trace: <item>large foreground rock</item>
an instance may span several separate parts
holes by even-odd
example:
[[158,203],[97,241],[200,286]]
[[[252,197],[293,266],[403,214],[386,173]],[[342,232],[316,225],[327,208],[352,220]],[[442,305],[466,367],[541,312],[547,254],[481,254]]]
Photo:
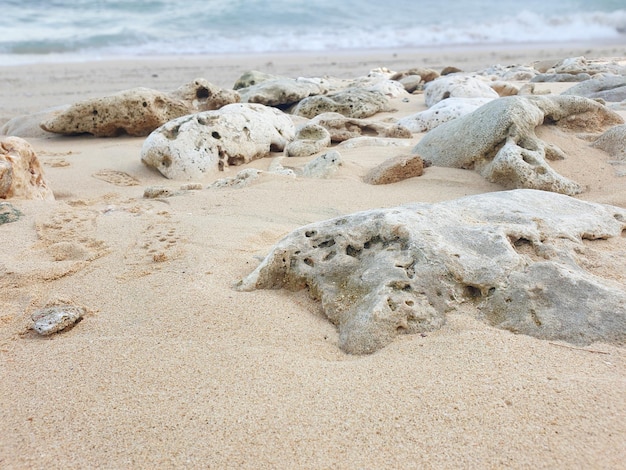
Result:
[[538,189],[573,195],[583,191],[579,184],[564,177],[553,170],[546,161],[565,158],[565,154],[558,148],[543,141],[536,136],[534,128],[545,123],[555,124],[566,130],[598,132],[623,122],[622,118],[615,112],[595,101],[579,96],[511,96],[493,100],[471,113],[440,125],[426,134],[413,150],[435,166],[474,169],[491,182],[497,183],[507,188],[519,188]]
[[193,180],[220,171],[230,166],[243,164],[255,159],[267,156],[273,151],[282,151],[288,142],[294,138],[295,130],[293,123],[289,117],[277,109],[259,104],[230,104],[218,110],[204,112],[186,116],[170,121],[150,134],[142,145],[141,158],[146,165],[155,168],[169,179]]
[[23,199],[54,200],[53,192],[49,186],[36,153],[28,142],[18,137],[8,137],[0,140],[0,199],[19,198]]
[[[543,339],[563,340],[580,345],[601,341],[622,344],[626,341],[626,287],[623,271],[626,260],[626,238],[620,236],[626,228],[626,209],[585,202],[564,195],[532,190],[515,190],[468,197],[438,204],[414,204],[394,208],[367,211],[316,223],[297,229],[278,242],[261,264],[237,286],[241,290],[286,288],[294,290],[308,288],[313,297],[320,300],[326,316],[339,327],[340,347],[346,352],[356,354],[370,353],[389,344],[398,333],[428,332],[439,328],[445,323],[447,313],[456,311],[462,303],[473,303],[483,320],[497,327]],[[608,273],[613,279],[601,278]]]
[[55,113],[48,119],[42,122],[41,126],[45,131],[64,135],[91,134],[101,137],[111,137],[126,134],[133,136],[145,136],[163,124],[178,117],[201,111],[218,109],[227,104],[239,102],[240,98],[238,92],[231,90],[224,90],[203,79],[197,79],[170,93],[166,93],[146,88],[136,88],[105,97],[91,99],[79,102],[62,111]]

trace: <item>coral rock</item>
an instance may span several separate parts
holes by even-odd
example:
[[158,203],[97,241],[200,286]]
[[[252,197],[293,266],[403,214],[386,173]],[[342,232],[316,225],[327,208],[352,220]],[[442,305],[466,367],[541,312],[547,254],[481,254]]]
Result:
[[329,146],[331,142],[331,137],[329,132],[323,126],[310,122],[297,129],[294,140],[287,145],[285,151],[288,157],[306,157],[314,154]]
[[453,75],[449,76],[444,76],[426,84],[424,96],[426,106],[430,108],[435,104],[445,99],[453,97],[464,98],[489,98],[494,99],[499,97],[498,93],[491,88],[486,82],[480,79],[463,75]]
[[395,183],[413,177],[422,176],[424,169],[424,163],[420,156],[414,155],[401,155],[386,160],[382,163],[368,172],[364,179],[366,183],[375,185]]
[[350,118],[338,113],[328,112],[317,116],[311,121],[327,129],[333,142],[342,142],[346,140],[362,136],[396,138],[412,138],[412,132],[400,124],[377,122],[360,119]]
[[348,117],[357,118],[367,118],[379,112],[386,110],[388,106],[388,100],[386,96],[379,92],[355,87],[343,90],[332,94],[313,96],[304,99],[297,104],[292,111],[293,114],[309,118],[312,118],[320,114],[328,112],[336,112]]
[[54,333],[62,331],[75,324],[85,315],[85,308],[71,305],[56,305],[38,310],[32,314],[33,325],[33,329],[38,333],[42,335],[50,335]]
[[46,180],[40,163],[33,149],[28,142],[18,137],[8,137],[0,141],[0,199],[12,198],[54,200],[54,196]]

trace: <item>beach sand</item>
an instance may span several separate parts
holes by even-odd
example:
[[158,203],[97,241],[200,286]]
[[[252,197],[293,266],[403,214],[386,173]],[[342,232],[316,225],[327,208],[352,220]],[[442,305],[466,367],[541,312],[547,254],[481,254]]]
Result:
[[[434,202],[503,189],[471,171],[430,167],[421,177],[383,186],[369,186],[360,179],[369,169],[391,156],[407,153],[411,148],[378,147],[342,150],[344,165],[331,179],[293,179],[265,173],[250,187],[190,191],[165,199],[143,199],[144,188],[158,184],[177,189],[182,183],[168,180],[141,164],[139,154],[144,138],[51,137],[27,139],[36,150],[55,195],[55,202],[11,200],[25,214],[18,222],[0,225],[0,468],[626,468],[626,349],[602,343],[580,348],[503,331],[475,320],[470,309],[450,315],[443,329],[423,335],[404,335],[371,356],[349,356],[338,348],[338,332],[306,292],[271,291],[237,292],[232,285],[252,271],[280,238],[301,225],[357,211],[415,202]],[[255,70],[289,76],[359,77],[378,66],[400,71],[417,66],[455,66],[470,72],[493,64],[522,64],[573,57],[626,57],[626,45],[479,50],[407,51],[294,55],[154,58],[0,67],[0,124],[15,116],[139,86],[168,91],[200,76],[221,87],[230,87],[244,71]],[[602,152],[589,149],[588,142],[545,130],[543,138],[560,146],[570,158],[550,163],[558,172],[588,187],[578,198],[626,207],[626,187]],[[85,318],[68,332],[41,338],[29,329],[31,312],[58,299],[87,308]],[[397,102],[395,117],[425,109],[422,95],[414,95],[408,103]],[[229,170],[227,177],[244,168],[267,169],[270,158]],[[300,166],[310,159],[289,159],[289,165]]]

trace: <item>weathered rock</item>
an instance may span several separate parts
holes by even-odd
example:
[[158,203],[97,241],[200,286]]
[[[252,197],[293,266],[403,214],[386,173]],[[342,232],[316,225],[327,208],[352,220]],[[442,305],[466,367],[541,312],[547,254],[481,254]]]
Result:
[[336,150],[332,150],[318,157],[317,157],[308,163],[303,167],[301,172],[302,176],[310,178],[327,178],[338,171],[339,168],[343,163],[340,153]]
[[494,81],[490,83],[490,87],[501,97],[506,96],[513,96],[519,94],[520,87],[509,82],[503,81],[497,80],[499,81]]
[[8,137],[0,140],[0,199],[18,198],[25,199],[54,200],[54,195],[47,182],[40,163],[35,152],[28,142],[18,137]]
[[311,96],[302,100],[293,108],[292,113],[303,117],[312,118],[320,114],[328,112],[335,112],[351,118],[367,118],[379,112],[386,110],[388,106],[388,100],[385,95],[377,91],[373,91],[362,88],[347,88],[349,89],[326,95]]
[[606,74],[626,75],[626,67],[615,61],[604,59],[589,59],[582,57],[577,57],[567,58],[555,64],[553,68],[546,71],[549,73],[569,73],[574,74],[587,73],[592,75],[601,73]]
[[407,77],[412,76],[420,76],[424,82],[429,82],[436,79],[440,77],[440,73],[435,70],[427,68],[417,67],[405,71],[393,73],[389,78],[393,80],[397,80],[399,81]]
[[408,93],[412,93],[418,90],[423,82],[422,78],[418,75],[409,75],[409,76],[402,78],[398,80],[399,82],[404,88]]
[[593,99],[602,99],[609,102],[620,102],[626,100],[626,76],[610,75],[600,76],[587,80],[576,85],[563,92],[562,95],[573,95],[582,96]]
[[500,96],[483,80],[469,76],[463,75],[451,75],[449,76],[444,76],[426,84],[424,96],[426,106],[430,108],[437,103],[445,99],[453,97],[460,98],[489,98],[494,99]]
[[549,74],[543,73],[537,75],[530,80],[531,83],[536,83],[549,82],[553,83],[558,82],[580,82],[588,80],[591,78],[591,75],[584,73],[577,74],[563,73],[557,73]]
[[55,305],[35,311],[32,315],[32,319],[34,323],[32,327],[35,331],[41,335],[50,335],[66,329],[72,326],[82,319],[85,313],[85,308],[72,305]]
[[143,197],[149,199],[153,199],[166,198],[174,196],[181,194],[182,191],[171,188],[163,186],[149,186],[144,189]]
[[509,65],[505,66],[498,64],[489,67],[478,72],[475,74],[482,76],[487,77],[491,80],[497,81],[501,80],[506,81],[527,81],[537,75],[537,70],[533,67],[518,65]]
[[7,202],[0,202],[0,225],[7,223],[15,222],[21,218],[22,214],[20,210],[11,204]]
[[235,176],[231,177],[224,178],[217,180],[208,186],[212,189],[223,188],[239,188],[247,186],[258,179],[263,172],[260,170],[252,168],[248,168],[238,172]]
[[592,146],[600,149],[606,152],[614,158],[621,160],[626,161],[626,125],[618,125],[609,129],[593,142]]
[[56,135],[41,128],[40,123],[45,120],[48,120],[59,114],[69,108],[68,104],[26,115],[18,116],[11,119],[2,126],[0,130],[0,135],[12,136],[26,138],[43,138]]
[[338,144],[337,148],[349,149],[353,148],[372,147],[409,147],[412,145],[412,141],[407,139],[387,138],[364,136],[349,139]]
[[[515,190],[478,195],[436,204],[413,204],[389,209],[371,210],[308,225],[294,231],[278,242],[258,267],[238,284],[238,290],[287,288],[293,290],[307,288],[313,297],[319,300],[326,315],[339,329],[339,346],[346,352],[354,354],[372,353],[388,344],[400,333],[418,333],[436,330],[444,324],[448,313],[457,310],[464,303],[472,303],[480,313],[479,318],[497,327],[543,339],[562,340],[582,345],[597,341],[625,344],[626,339],[626,287],[625,282],[601,278],[602,273],[618,271],[625,261],[626,238],[620,236],[626,228],[626,209],[591,203],[544,191]],[[598,251],[593,240],[616,240],[614,251]],[[606,269],[585,270],[582,266],[596,266],[600,258]]]
[[321,114],[312,119],[312,122],[325,128],[330,134],[331,142],[340,142],[357,137],[365,136],[374,137],[399,138],[412,138],[411,131],[401,125],[392,123],[377,122],[346,117],[342,114],[329,112]]
[[448,98],[437,103],[427,110],[404,117],[398,120],[399,125],[415,133],[426,132],[444,123],[458,118],[474,111],[483,105],[493,100],[493,98]]
[[424,163],[420,156],[414,155],[400,155],[386,160],[382,163],[368,172],[364,178],[364,182],[374,185],[395,183],[413,177],[422,176],[424,169]]
[[329,146],[331,142],[331,137],[329,132],[323,126],[310,122],[296,129],[296,134],[294,140],[288,143],[285,149],[286,155],[290,157],[306,157],[314,154]]
[[500,98],[490,102],[469,114],[441,125],[427,133],[414,149],[421,157],[432,162],[433,166],[474,169],[490,181],[508,188],[522,188],[539,189],[572,195],[582,192],[582,186],[556,173],[547,163],[545,159],[560,159],[565,157],[564,153],[556,147],[545,143],[536,136],[534,129],[546,121],[557,124],[564,129],[586,129],[592,132],[622,123],[623,119],[616,113],[595,101],[575,96],[515,96]]
[[463,70],[455,66],[445,66],[441,71],[440,76],[445,76],[458,73],[462,73],[464,71]]
[[243,102],[263,104],[269,106],[286,106],[294,104],[307,97],[322,94],[328,92],[330,86],[326,80],[319,78],[277,78],[265,80],[255,85],[245,88],[240,88],[239,91]]
[[229,166],[242,164],[258,158],[266,157],[273,151],[282,151],[288,142],[294,138],[295,132],[293,123],[289,117],[277,109],[258,104],[230,104],[218,110],[208,111],[186,116],[170,121],[150,134],[143,145],[140,158],[147,165],[155,168],[168,178],[188,180],[197,179],[222,170]]
[[223,90],[202,79],[197,79],[170,93],[165,93],[146,88],[136,88],[105,97],[90,99],[78,103],[42,122],[41,127],[46,131],[64,135],[91,134],[101,137],[111,137],[120,135],[125,133],[132,136],[144,136],[170,120],[199,111],[217,109],[226,104],[239,102],[239,94],[231,90]]
[[258,71],[253,70],[246,72],[239,77],[233,86],[233,90],[238,90],[243,89],[254,86],[267,81],[275,80],[285,78],[280,76],[270,74]]

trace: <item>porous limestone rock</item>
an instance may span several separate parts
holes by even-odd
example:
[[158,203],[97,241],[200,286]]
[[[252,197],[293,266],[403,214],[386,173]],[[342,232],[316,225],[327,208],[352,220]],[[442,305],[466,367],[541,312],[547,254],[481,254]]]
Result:
[[555,146],[547,144],[536,136],[535,128],[545,122],[553,123],[566,130],[577,130],[598,131],[624,122],[619,115],[597,102],[586,98],[574,96],[515,96],[499,98],[486,104],[469,114],[441,125],[427,133],[415,147],[414,152],[438,166],[476,170],[488,180],[508,188],[522,188],[539,189],[572,195],[582,192],[582,186],[556,173],[545,161],[565,158],[564,153]]
[[530,80],[531,83],[545,83],[568,82],[580,82],[588,80],[591,78],[591,75],[584,73],[577,74],[563,73],[554,73],[550,74],[542,73],[537,75]]
[[366,118],[371,116],[388,108],[388,98],[383,94],[377,91],[373,91],[362,88],[352,87],[332,94],[311,96],[300,101],[292,110],[292,114],[309,118],[312,118],[320,114],[328,112],[335,112],[351,118]]
[[32,315],[33,324],[32,328],[38,333],[45,336],[62,331],[75,324],[82,319],[85,313],[85,308],[72,305],[55,305],[35,311]]
[[602,99],[609,102],[620,102],[626,100],[626,76],[609,75],[598,76],[580,83],[564,91],[561,95],[573,95],[582,96],[593,99]]
[[19,198],[23,199],[54,200],[54,195],[47,182],[37,155],[28,142],[18,137],[8,137],[0,140],[0,199]]
[[288,143],[284,151],[288,157],[306,157],[314,154],[329,146],[331,142],[331,137],[329,132],[323,127],[312,122],[309,122],[297,128],[294,140]]
[[295,78],[279,78],[264,80],[257,84],[244,88],[239,89],[242,102],[254,103],[258,103],[270,106],[287,106],[292,105],[307,97],[322,94],[328,92],[330,86],[328,82],[321,78]]
[[81,101],[43,121],[40,126],[46,131],[64,135],[91,134],[101,137],[111,137],[126,134],[133,136],[145,136],[163,124],[178,117],[201,111],[217,109],[226,104],[239,102],[240,98],[237,92],[230,90],[223,90],[201,78],[189,83],[170,93],[166,93],[142,87],[123,91],[113,95]]
[[144,142],[141,152],[141,159],[147,165],[155,168],[168,178],[186,180],[199,179],[210,174],[223,170],[229,166],[243,164],[255,159],[267,156],[273,151],[282,151],[287,143],[293,139],[295,134],[294,126],[289,116],[274,108],[258,104],[248,104],[238,103],[225,106],[218,110],[207,111],[186,116],[170,121],[151,133]]
[[420,156],[414,155],[400,155],[388,159],[379,165],[370,170],[364,177],[364,182],[374,185],[395,183],[413,177],[422,176],[424,169],[424,163]]
[[438,102],[428,109],[402,118],[398,120],[398,124],[414,133],[426,132],[444,123],[458,118],[474,111],[483,105],[493,100],[493,98],[449,98]]
[[599,59],[589,59],[582,56],[578,57],[573,57],[564,59],[556,64],[545,72],[551,73],[567,73],[576,74],[587,73],[591,75],[600,74],[605,74],[626,75],[626,66],[616,61],[609,59],[597,58]]
[[494,99],[499,97],[498,93],[491,88],[484,80],[466,75],[451,75],[447,76],[443,76],[426,84],[424,90],[424,97],[426,106],[430,108],[437,103],[445,99],[453,97],[462,98],[489,98]]
[[397,138],[412,138],[411,131],[401,125],[394,123],[377,122],[362,119],[350,118],[338,113],[329,112],[318,115],[310,121],[325,128],[330,134],[331,142],[340,142],[357,137],[365,136],[374,137]]
[[243,89],[257,85],[266,81],[270,81],[285,78],[287,78],[255,70],[251,70],[244,73],[238,78],[233,86],[233,90],[238,90]]
[[[626,341],[626,287],[624,279],[605,279],[602,274],[619,271],[626,260],[626,238],[620,236],[626,228],[626,209],[581,201],[567,196],[537,190],[512,190],[478,195],[435,204],[412,204],[394,208],[366,211],[308,225],[295,230],[278,242],[255,270],[237,284],[239,290],[286,288],[292,290],[307,288],[312,296],[319,301],[325,314],[339,328],[339,346],[349,354],[368,354],[386,346],[400,333],[422,333],[438,329],[445,323],[447,313],[457,311],[463,303],[471,303],[478,313],[478,318],[497,327],[543,339],[568,341],[580,345],[598,341],[622,344]],[[610,238],[616,241],[608,245],[604,241]],[[596,270],[599,261],[604,265]]]

